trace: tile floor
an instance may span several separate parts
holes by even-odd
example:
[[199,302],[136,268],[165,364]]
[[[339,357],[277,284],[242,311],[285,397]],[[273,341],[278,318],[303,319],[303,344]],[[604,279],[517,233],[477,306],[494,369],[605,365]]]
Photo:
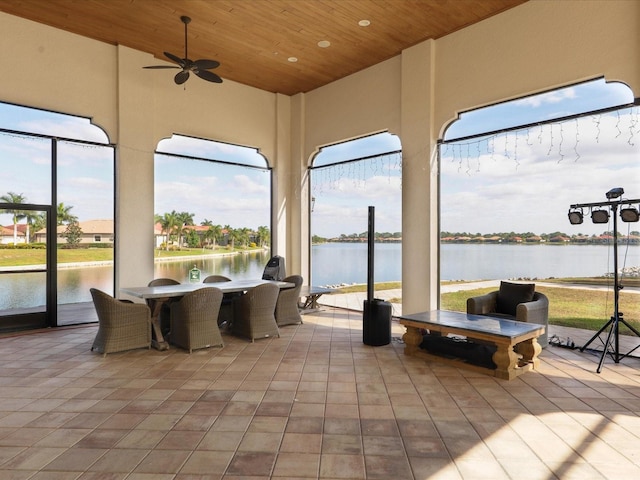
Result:
[[[89,351],[97,326],[74,327],[0,338],[0,479],[5,480],[125,480],[383,479],[387,480],[466,479],[640,479],[640,358],[627,358],[616,364],[608,358],[600,375],[595,370],[600,356],[551,346],[542,353],[540,370],[506,381],[404,356],[401,338],[404,328],[393,321],[393,341],[388,346],[372,347],[362,344],[362,313],[332,308],[306,316],[304,325],[281,328],[282,337],[250,342],[225,334],[226,347],[187,353],[175,347],[166,352],[140,350],[103,356]],[[578,331],[557,330],[561,335],[578,335]]]

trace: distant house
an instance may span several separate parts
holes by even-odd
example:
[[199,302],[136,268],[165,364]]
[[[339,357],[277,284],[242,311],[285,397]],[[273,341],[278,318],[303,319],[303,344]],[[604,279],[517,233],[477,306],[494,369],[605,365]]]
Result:
[[[80,244],[103,243],[114,244],[114,225],[113,220],[91,220],[78,223],[82,232],[80,239]],[[59,225],[56,230],[57,236],[57,243],[61,244],[66,242],[64,234],[68,225]],[[46,242],[46,229],[42,229],[35,233],[35,242]]]
[[640,244],[640,236],[634,235],[630,235],[625,239],[627,240],[629,244],[637,245]]
[[552,243],[569,243],[571,239],[565,236],[559,235],[549,239],[549,242]]
[[[0,226],[0,244],[14,244],[14,225],[10,225],[8,226]],[[17,232],[16,243],[21,244],[26,242],[26,224],[17,224]]]
[[531,243],[540,243],[544,241],[542,238],[542,237],[535,235],[528,237],[525,240],[526,242]]

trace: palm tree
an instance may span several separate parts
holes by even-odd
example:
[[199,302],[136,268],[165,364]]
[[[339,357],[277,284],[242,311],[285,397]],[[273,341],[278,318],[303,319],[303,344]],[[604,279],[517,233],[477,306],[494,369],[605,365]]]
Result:
[[165,248],[167,252],[169,249],[169,244],[170,236],[172,232],[175,228],[178,223],[177,212],[176,214],[175,210],[170,213],[166,213],[161,217],[158,215],[156,215],[156,221],[160,224],[162,232],[166,232],[165,244]]
[[185,226],[190,226],[194,225],[193,219],[194,215],[193,213],[184,212],[180,212],[177,216],[177,230],[179,247],[182,247],[182,238],[185,230]]
[[235,234],[234,229],[231,228],[230,225],[225,225],[223,229],[226,233],[228,239],[231,243],[231,247],[230,247],[232,251],[234,250],[235,242]]
[[265,245],[269,244],[270,236],[270,231],[268,227],[264,226],[259,226],[257,230],[258,236],[257,240],[260,246],[260,247],[264,247]]
[[34,211],[24,211],[24,217],[26,220],[27,227],[26,230],[26,242],[30,244],[31,234],[31,227],[33,226],[35,231],[37,231],[44,227],[46,223],[46,217],[44,213],[38,213]]
[[[0,201],[5,203],[20,204],[25,202],[26,198],[23,194],[17,194],[13,192],[8,192],[7,194],[0,197]],[[15,209],[9,209],[5,212],[12,214],[14,230],[14,245],[18,244],[17,243],[17,225],[19,220],[25,217],[25,212],[21,210]]]
[[206,226],[210,228],[206,230],[203,235],[203,240],[204,240],[203,244],[203,248],[205,243],[207,245],[211,243],[213,239],[213,234],[211,230],[212,225],[213,225],[212,221],[205,218],[204,221],[201,222],[201,226]]
[[242,228],[236,229],[234,231],[234,239],[240,243],[241,243],[242,247],[246,249],[248,246],[250,229],[243,227]]
[[57,225],[59,226],[65,223],[69,223],[74,222],[78,220],[77,216],[70,213],[70,211],[74,206],[65,206],[63,202],[62,202],[57,205]]
[[222,229],[220,225],[214,225],[212,221],[206,219],[200,224],[203,226],[209,226],[208,230],[203,235],[204,239],[213,244],[213,248],[215,249],[218,240],[221,234]]
[[212,234],[213,241],[214,245],[213,244],[214,248],[215,248],[219,242],[222,236],[222,227],[218,224],[210,226],[209,230]]

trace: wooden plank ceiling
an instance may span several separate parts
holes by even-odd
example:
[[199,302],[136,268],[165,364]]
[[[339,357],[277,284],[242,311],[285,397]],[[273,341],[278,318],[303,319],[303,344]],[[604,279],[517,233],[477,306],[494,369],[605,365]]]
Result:
[[[153,54],[159,60],[151,64],[169,62],[162,52],[168,52],[184,58],[184,25],[179,18],[184,15],[193,19],[188,26],[188,55],[190,59],[216,59],[222,64],[213,71],[223,78],[271,92],[291,95],[309,91],[398,55],[402,50],[428,39],[436,39],[523,3],[528,0],[0,0],[1,11],[114,45],[118,44]],[[150,75],[166,75],[171,82],[176,70],[150,70]],[[323,48],[317,45],[322,41],[330,41],[330,46]],[[363,19],[371,23],[367,26],[358,25]],[[297,62],[288,61],[292,57],[297,58]]]

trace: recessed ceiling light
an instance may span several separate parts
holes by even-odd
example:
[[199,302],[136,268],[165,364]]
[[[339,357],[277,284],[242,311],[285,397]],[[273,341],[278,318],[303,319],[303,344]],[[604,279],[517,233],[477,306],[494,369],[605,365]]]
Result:
[[289,62],[294,63],[298,61],[298,58],[296,57],[289,57],[288,60]]
[[371,22],[369,20],[363,19],[358,22],[358,25],[362,27],[366,27],[370,25]]
[[322,40],[317,43],[318,46],[322,48],[326,48],[330,46],[331,44],[331,42],[327,40]]

